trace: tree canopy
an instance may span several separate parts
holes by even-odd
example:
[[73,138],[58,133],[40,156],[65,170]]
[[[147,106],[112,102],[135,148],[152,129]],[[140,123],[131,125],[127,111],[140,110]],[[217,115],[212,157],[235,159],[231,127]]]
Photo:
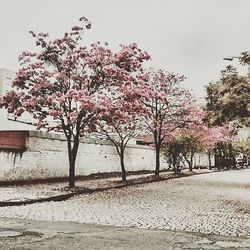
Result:
[[34,38],[37,46],[40,50],[36,53],[28,52],[23,52],[19,59],[21,66],[13,83],[14,90],[7,93],[1,100],[1,106],[7,108],[9,113],[11,113],[15,116],[20,116],[24,113],[31,113],[36,121],[37,128],[46,128],[50,131],[64,132],[67,140],[69,164],[69,187],[75,187],[75,163],[78,150],[80,137],[95,130],[100,118],[100,113],[112,113],[114,109],[110,109],[106,102],[103,101],[110,91],[115,86],[117,86],[116,90],[125,93],[127,89],[132,88],[132,83],[137,82],[137,74],[143,71],[142,67],[142,63],[150,58],[147,52],[143,51],[135,44],[125,45],[121,45],[119,50],[115,53],[108,48],[108,43],[102,46],[99,42],[91,44],[90,47],[83,47],[80,42],[81,41],[85,30],[90,28],[91,24],[85,17],[79,19],[80,25],[75,26],[61,38],[50,40],[48,34],[30,32]]
[[237,121],[243,124],[249,125],[250,119],[250,80],[249,76],[240,76],[235,68],[231,66],[227,66],[225,70],[222,71],[222,76],[220,80],[214,83],[210,83],[206,88],[207,94],[207,98],[206,96],[207,103],[206,107],[208,112],[207,120],[214,125],[221,125],[228,122],[233,121]]

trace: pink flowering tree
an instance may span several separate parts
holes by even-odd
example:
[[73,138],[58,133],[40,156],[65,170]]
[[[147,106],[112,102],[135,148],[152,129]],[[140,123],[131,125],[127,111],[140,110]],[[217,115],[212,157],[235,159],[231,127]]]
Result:
[[201,123],[201,119],[200,121],[192,122],[176,129],[171,133],[169,135],[164,142],[164,146],[162,150],[165,157],[173,159],[173,166],[174,170],[179,171],[180,162],[184,160],[188,163],[189,169],[192,172],[194,154],[199,150],[201,150],[202,145],[201,138],[201,129],[202,127]]
[[211,156],[214,151],[216,147],[219,143],[228,143],[231,139],[229,135],[227,127],[220,127],[216,126],[212,127],[208,127],[206,124],[202,123],[190,123],[188,127],[178,129],[172,134],[173,140],[179,149],[179,154],[184,158],[188,165],[190,171],[194,170],[193,169],[193,165],[194,161],[193,161],[195,153],[200,152],[204,152],[208,154],[209,158],[209,167],[211,170]]
[[140,114],[147,111],[139,104],[138,100],[141,95],[141,88],[139,88],[139,85],[134,85],[135,82],[139,84],[139,81],[135,81],[135,78],[133,78],[133,83],[127,84],[127,82],[120,87],[115,93],[114,91],[114,96],[106,96],[103,100],[104,104],[103,105],[104,109],[100,111],[100,116],[99,133],[103,134],[115,147],[118,155],[120,159],[120,163],[122,175],[122,181],[126,181],[125,155],[125,151],[128,143],[131,139],[137,136],[141,131]]
[[186,162],[188,163],[189,171],[193,171],[193,162],[194,156],[198,151],[202,151],[204,146],[204,136],[205,128],[201,125],[193,125],[186,128],[183,128],[178,131],[178,137],[179,144],[182,149],[182,154]]
[[225,143],[227,144],[232,142],[232,138],[228,129],[227,126],[216,126],[208,127],[208,126],[204,124],[202,129],[201,131],[203,135],[202,138],[202,142],[201,140],[203,151],[208,155],[209,163],[209,169],[213,168],[212,167],[211,157],[214,152],[215,152],[217,145],[221,143]]
[[180,169],[183,165],[183,154],[182,156],[183,149],[181,144],[179,140],[178,141],[177,130],[179,129],[176,129],[176,130],[169,134],[169,135],[164,142],[161,151],[165,159],[169,165],[169,169],[173,169],[177,174],[180,170]]
[[98,122],[98,111],[103,103],[103,98],[107,93],[110,86],[117,85],[126,81],[130,77],[133,72],[140,71],[142,62],[150,58],[148,54],[138,48],[136,44],[132,44],[128,46],[121,46],[119,52],[113,53],[106,44],[102,47],[99,42],[91,45],[90,48],[81,46],[81,41],[84,31],[90,28],[91,24],[86,18],[81,17],[79,26],[74,26],[69,33],[65,33],[63,37],[55,40],[50,40],[48,34],[31,32],[31,33],[41,51],[37,53],[25,52],[20,56],[21,67],[16,76],[12,86],[17,89],[8,93],[2,99],[1,105],[8,109],[8,112],[17,117],[27,112],[32,114],[38,129],[45,128],[49,131],[63,132],[65,134],[67,141],[69,165],[69,187],[75,187],[75,165],[80,139],[80,137],[95,130]]
[[142,99],[143,104],[147,110],[147,114],[144,118],[144,125],[148,133],[153,136],[156,153],[156,158],[155,175],[159,177],[160,165],[160,153],[163,142],[167,139],[171,132],[180,127],[186,126],[190,122],[196,120],[200,111],[196,108],[192,97],[189,92],[180,87],[180,82],[184,81],[184,76],[181,76],[160,70],[156,71],[151,70],[148,74],[148,78],[146,80],[148,84],[145,90],[147,96]]

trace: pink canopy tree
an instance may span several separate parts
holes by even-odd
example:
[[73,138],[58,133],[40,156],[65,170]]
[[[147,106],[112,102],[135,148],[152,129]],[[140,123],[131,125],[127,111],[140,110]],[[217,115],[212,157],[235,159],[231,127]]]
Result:
[[211,168],[211,154],[214,149],[218,143],[223,142],[229,142],[231,139],[228,130],[225,126],[221,127],[217,126],[209,127],[201,121],[200,123],[190,123],[187,127],[176,130],[172,135],[179,146],[181,150],[181,154],[185,160],[188,164],[189,170],[192,171],[193,167],[193,160],[195,153],[200,152],[206,152],[209,157],[209,168]]
[[98,111],[103,104],[103,98],[108,92],[109,87],[113,85],[119,85],[127,81],[133,73],[142,70],[142,62],[149,59],[149,55],[145,52],[140,50],[135,43],[128,46],[122,46],[117,53],[113,53],[107,46],[101,46],[99,42],[91,45],[89,49],[80,45],[83,34],[83,32],[91,27],[90,23],[85,17],[81,17],[79,26],[74,26],[69,33],[65,33],[61,39],[49,40],[48,34],[30,32],[36,41],[36,45],[41,49],[39,53],[24,52],[20,57],[21,67],[16,76],[12,86],[17,89],[8,93],[2,99],[1,105],[8,109],[8,112],[15,116],[19,116],[26,112],[31,113],[36,121],[37,129],[46,128],[50,131],[56,131],[65,133],[67,141],[69,165],[69,187],[75,187],[75,163],[78,150],[80,137],[87,133],[94,131],[98,122]]
[[206,154],[207,153],[209,160],[209,169],[212,169],[211,156],[218,144],[223,143],[229,144],[232,143],[233,139],[233,138],[230,134],[230,132],[227,125],[221,126],[216,126],[208,127],[207,125],[203,125],[202,133],[203,131],[202,142],[203,150]]
[[129,141],[134,137],[141,133],[141,123],[140,114],[147,112],[144,107],[140,103],[138,100],[141,98],[141,89],[142,85],[139,78],[137,79],[134,77],[130,79],[133,81],[129,84],[123,84],[115,91],[113,96],[106,96],[103,100],[104,106],[103,104],[104,109],[100,110],[100,115],[99,132],[105,135],[108,140],[112,142],[115,147],[120,159],[120,163],[122,172],[122,181],[126,181],[125,154],[125,150]]
[[167,72],[160,70],[156,71],[150,70],[145,80],[148,84],[144,91],[146,93],[142,101],[143,104],[147,110],[146,115],[144,118],[144,125],[148,133],[152,135],[156,152],[156,158],[155,175],[159,177],[160,165],[160,152],[163,143],[170,134],[174,130],[196,120],[199,115],[200,110],[196,108],[196,105],[192,97],[188,91],[180,87],[180,82],[184,81],[184,76]]

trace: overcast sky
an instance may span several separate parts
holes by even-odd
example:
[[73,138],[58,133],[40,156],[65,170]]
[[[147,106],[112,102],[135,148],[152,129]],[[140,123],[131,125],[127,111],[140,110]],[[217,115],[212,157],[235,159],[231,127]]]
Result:
[[[173,72],[183,74],[187,77],[184,85],[193,90],[198,97],[204,97],[206,84],[211,81],[216,81],[220,76],[220,70],[224,69],[228,62],[222,60],[223,57],[239,55],[241,51],[250,50],[250,0],[41,0],[0,0],[0,68],[5,68],[15,71],[19,68],[18,57],[22,51],[31,51],[35,50],[34,41],[28,32],[31,30],[47,32],[53,37],[58,37],[77,23],[78,17],[85,16],[92,22],[92,29],[85,34],[85,40],[86,44],[97,41],[106,41],[114,48],[119,44],[126,44],[135,42],[152,56],[151,65],[155,68],[160,68]],[[236,60],[232,64],[238,68],[243,74],[247,69]]]

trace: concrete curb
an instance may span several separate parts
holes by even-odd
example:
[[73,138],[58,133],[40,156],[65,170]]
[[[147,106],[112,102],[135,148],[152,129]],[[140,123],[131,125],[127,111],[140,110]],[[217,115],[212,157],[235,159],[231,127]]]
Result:
[[32,199],[20,201],[4,201],[0,202],[0,207],[13,206],[18,206],[31,204],[38,203],[54,201],[55,202],[64,201],[69,199],[76,195],[89,194],[100,192],[113,189],[118,189],[131,186],[139,186],[144,184],[157,182],[164,181],[172,179],[181,178],[197,175],[212,173],[216,172],[218,171],[215,171],[211,172],[200,173],[186,174],[182,173],[178,174],[174,174],[168,178],[169,177],[161,177],[151,180],[147,180],[143,182],[127,183],[120,185],[101,188],[89,189],[82,190],[60,195],[53,196],[49,197],[36,199]]

